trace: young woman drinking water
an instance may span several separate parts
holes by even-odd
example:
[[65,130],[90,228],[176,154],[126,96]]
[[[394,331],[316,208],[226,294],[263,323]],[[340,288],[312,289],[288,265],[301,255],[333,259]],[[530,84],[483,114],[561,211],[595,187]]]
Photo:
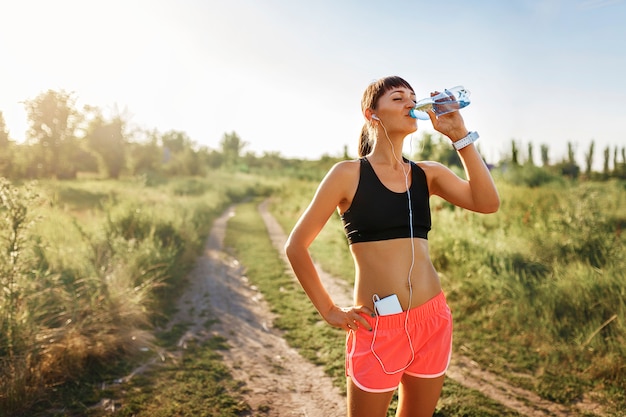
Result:
[[[481,213],[493,213],[499,208],[499,197],[490,173],[473,143],[479,135],[467,130],[459,110],[438,117],[429,112],[433,128],[451,140],[464,166],[466,179],[462,179],[441,163],[430,161],[411,162],[402,156],[404,138],[417,131],[417,120],[410,116],[416,98],[413,88],[399,76],[381,78],[367,87],[362,98],[362,111],[366,121],[361,134],[358,159],[340,162],[332,167],[320,184],[312,200],[289,236],[285,250],[295,274],[315,307],[328,324],[347,330],[346,361],[348,417],[385,417],[395,389],[400,397],[396,416],[432,416],[442,389],[445,374],[450,361],[452,337],[452,318],[437,273],[430,259],[427,240],[431,225],[429,196],[436,195],[459,207]],[[355,268],[354,306],[337,306],[320,281],[308,249],[335,210],[341,215]]]

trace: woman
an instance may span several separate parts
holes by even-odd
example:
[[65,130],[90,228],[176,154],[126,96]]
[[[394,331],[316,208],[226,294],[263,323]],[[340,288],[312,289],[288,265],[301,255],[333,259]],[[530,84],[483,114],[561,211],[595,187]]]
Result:
[[[408,114],[415,104],[415,95],[411,86],[403,79],[394,76],[381,79],[368,86],[362,98],[362,109],[366,122],[361,135],[358,160],[339,162],[326,174],[310,204],[290,234],[285,250],[294,271],[303,288],[320,314],[330,325],[347,331],[346,360],[348,415],[356,417],[385,416],[394,391],[399,388],[398,416],[432,416],[439,397],[450,358],[452,334],[452,318],[443,294],[439,278],[429,257],[427,235],[431,225],[428,198],[436,195],[459,207],[482,213],[493,213],[499,208],[499,196],[489,172],[473,143],[478,134],[468,132],[459,111],[437,117],[429,113],[434,128],[452,140],[464,166],[467,180],[462,179],[440,163],[428,161],[414,163],[402,157],[403,139],[417,130],[417,121]],[[321,283],[308,249],[335,209],[341,216],[355,265],[354,307],[338,307]],[[383,306],[375,307],[374,301],[396,304],[390,315]]]

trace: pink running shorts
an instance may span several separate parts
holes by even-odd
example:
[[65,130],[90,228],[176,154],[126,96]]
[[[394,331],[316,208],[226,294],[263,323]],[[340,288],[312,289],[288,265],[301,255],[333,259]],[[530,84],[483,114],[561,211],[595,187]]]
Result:
[[[396,390],[403,375],[425,378],[435,378],[445,374],[450,362],[452,346],[452,316],[443,292],[441,293],[423,304],[408,311],[409,316],[407,327],[411,342],[410,344],[405,327],[406,312],[387,316],[378,316],[378,331],[370,331],[360,326],[357,331],[348,331],[346,345],[346,373],[357,387],[367,392],[386,392]],[[372,327],[376,328],[376,318],[363,315]],[[372,342],[374,338],[374,343],[372,352]]]

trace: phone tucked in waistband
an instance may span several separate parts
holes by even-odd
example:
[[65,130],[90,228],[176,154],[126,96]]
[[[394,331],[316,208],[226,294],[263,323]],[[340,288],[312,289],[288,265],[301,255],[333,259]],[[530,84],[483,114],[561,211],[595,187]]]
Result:
[[395,314],[402,313],[402,307],[396,294],[390,295],[381,299],[376,293],[373,297],[374,305],[375,309],[378,315],[382,316],[391,315]]

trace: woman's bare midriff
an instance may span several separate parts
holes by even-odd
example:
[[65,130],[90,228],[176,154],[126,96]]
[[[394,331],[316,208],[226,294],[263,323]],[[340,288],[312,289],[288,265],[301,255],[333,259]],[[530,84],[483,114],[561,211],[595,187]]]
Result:
[[349,246],[354,257],[356,270],[354,298],[355,305],[361,305],[373,308],[372,297],[376,294],[381,298],[395,293],[398,297],[404,310],[423,304],[441,292],[441,286],[439,277],[430,260],[427,239],[413,238],[414,262],[411,277],[411,283],[413,291],[410,308],[408,307],[409,299],[409,273],[412,261],[411,250],[411,238],[402,238],[381,241],[356,243]]

